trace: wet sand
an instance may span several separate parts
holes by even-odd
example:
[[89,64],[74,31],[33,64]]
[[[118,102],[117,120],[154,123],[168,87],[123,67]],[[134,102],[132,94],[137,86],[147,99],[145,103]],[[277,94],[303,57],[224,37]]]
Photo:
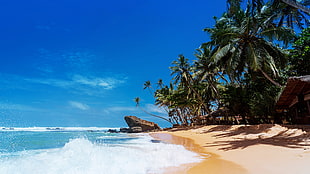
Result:
[[246,173],[246,170],[241,167],[241,166],[230,161],[224,160],[219,158],[219,155],[214,154],[206,151],[206,149],[199,145],[195,143],[196,142],[192,139],[174,135],[171,133],[166,132],[164,133],[157,133],[151,134],[154,138],[159,139],[165,142],[181,145],[182,145],[187,149],[193,151],[197,153],[202,156],[202,161],[199,163],[190,164],[176,168],[171,168],[167,169],[165,174],[220,174],[224,173],[226,174],[230,173],[231,174],[241,174]]
[[167,173],[202,174],[200,173],[209,174],[260,174],[264,173],[269,174],[306,174],[310,173],[310,135],[309,130],[291,127],[277,125],[233,126],[206,126],[195,129],[154,133],[150,135],[156,138],[168,142],[185,146],[188,149],[199,153],[204,159],[201,163],[182,166],[178,168],[167,169]]

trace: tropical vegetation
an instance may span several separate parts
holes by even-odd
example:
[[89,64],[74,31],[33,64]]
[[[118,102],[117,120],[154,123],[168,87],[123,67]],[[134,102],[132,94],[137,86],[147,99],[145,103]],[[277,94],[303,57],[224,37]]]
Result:
[[[309,0],[246,0],[227,0],[227,11],[220,17],[215,17],[215,26],[203,30],[210,35],[210,41],[203,43],[197,50],[195,55],[196,59],[191,61],[181,54],[170,66],[172,80],[166,85],[162,80],[158,81],[157,86],[151,94],[155,97],[155,104],[168,112],[166,120],[173,124],[182,125],[223,124],[242,124],[270,123],[274,122],[275,102],[288,77],[294,75],[294,76],[310,74],[310,19]],[[146,90],[151,88],[151,81],[146,81],[144,85]]]

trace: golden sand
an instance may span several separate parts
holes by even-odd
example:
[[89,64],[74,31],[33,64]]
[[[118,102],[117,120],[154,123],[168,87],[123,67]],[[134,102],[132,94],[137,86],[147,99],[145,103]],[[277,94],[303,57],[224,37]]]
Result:
[[167,174],[173,173],[178,174],[182,173],[187,174],[271,174],[310,174],[310,133],[301,129],[277,125],[233,126],[221,126],[205,126],[200,128],[187,130],[153,133],[152,136],[161,140],[176,144],[180,144],[191,150],[201,154],[204,159],[201,163],[186,165],[176,169],[174,168],[167,169]]

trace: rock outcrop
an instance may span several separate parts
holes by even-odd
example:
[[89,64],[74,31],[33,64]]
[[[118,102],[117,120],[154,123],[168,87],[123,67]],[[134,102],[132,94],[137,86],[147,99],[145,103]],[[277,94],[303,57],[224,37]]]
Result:
[[124,118],[126,122],[129,127],[129,132],[132,133],[145,132],[157,130],[160,130],[160,128],[156,123],[144,120],[139,118],[135,116],[125,116]]

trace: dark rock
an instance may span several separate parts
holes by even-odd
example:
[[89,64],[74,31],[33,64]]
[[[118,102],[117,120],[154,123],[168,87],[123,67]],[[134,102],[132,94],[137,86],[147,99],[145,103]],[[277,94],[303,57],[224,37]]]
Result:
[[143,132],[142,129],[142,127],[130,127],[129,133],[139,133]]
[[160,130],[160,128],[156,123],[144,120],[139,118],[135,116],[125,116],[125,118],[124,118],[126,122],[130,128],[137,127],[141,127],[143,133],[144,132],[152,131],[156,130]]
[[120,128],[120,132],[123,133],[129,133],[130,131],[130,129],[128,128]]
[[113,133],[117,133],[119,132],[115,129],[110,129],[106,132]]

